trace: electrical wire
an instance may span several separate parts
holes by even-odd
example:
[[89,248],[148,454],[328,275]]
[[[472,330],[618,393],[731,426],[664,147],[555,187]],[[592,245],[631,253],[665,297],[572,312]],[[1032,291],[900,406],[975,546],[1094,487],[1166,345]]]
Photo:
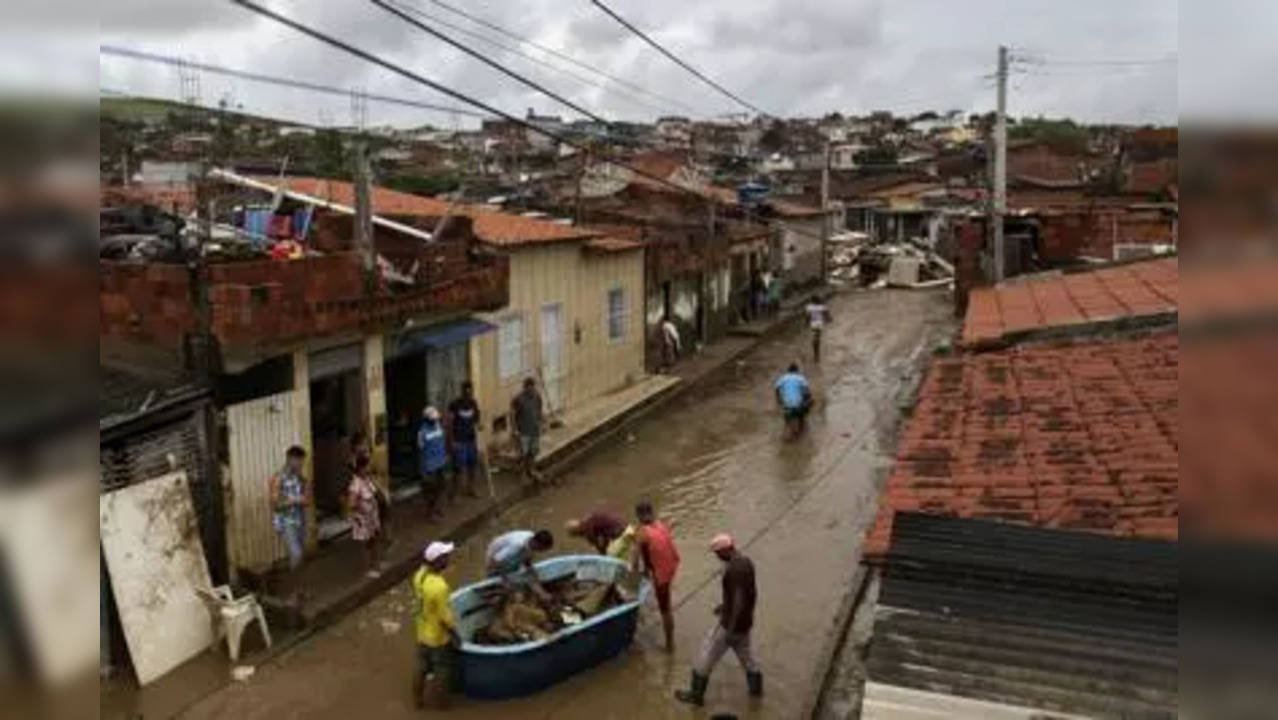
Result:
[[[319,93],[349,97],[351,90],[305,81],[241,70],[154,53],[115,46],[103,45],[99,48],[100,54],[178,67],[183,66],[215,74],[269,84],[306,90]],[[461,108],[438,105],[420,101],[377,94],[361,93],[363,97],[385,103],[435,111],[482,118],[489,115]]]
[[678,65],[737,103],[760,115],[770,117],[777,117],[763,110],[735,94],[676,56],[638,28],[623,18],[599,0],[590,0],[594,5]]
[[519,82],[548,96],[560,103],[595,121],[610,124],[607,120],[587,109],[519,73],[508,68],[492,59],[432,27],[410,16],[397,6],[393,6],[384,0],[368,0],[374,5],[398,17],[405,22],[429,34]]
[[[485,111],[526,129],[581,151],[588,151],[588,148],[564,136],[531,123],[482,101],[455,90],[325,33],[310,27],[250,0],[230,0],[235,4],[282,24],[312,38],[413,81],[431,88],[454,99]],[[595,153],[602,161],[680,192],[692,195],[715,206],[723,204],[718,198],[694,190],[601,153]],[[822,236],[788,225],[787,230],[797,235],[818,238]],[[746,216],[771,224],[768,220],[741,208]]]
[[392,3],[403,11],[450,29],[456,32],[523,58],[530,62],[567,76],[577,82],[612,93],[637,105],[662,113],[667,111],[666,107],[656,105],[623,91],[584,77],[572,71],[532,55],[521,50],[455,24],[402,2]]
[[510,30],[483,18],[467,12],[441,0],[430,0],[433,4],[481,26],[485,27],[506,37],[534,48],[584,70],[604,78],[611,82],[670,105],[678,107],[684,111],[695,114],[697,111],[689,104],[647,89],[639,85],[601,70],[568,54],[526,38]]

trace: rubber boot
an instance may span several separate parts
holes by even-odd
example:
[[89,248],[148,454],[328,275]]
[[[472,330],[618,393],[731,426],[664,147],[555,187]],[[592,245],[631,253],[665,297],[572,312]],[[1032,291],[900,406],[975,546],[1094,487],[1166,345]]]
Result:
[[687,690],[677,690],[674,695],[679,701],[693,705],[700,706],[704,704],[704,698],[708,682],[708,676],[699,675],[696,671],[692,671],[691,676],[691,687]]
[[761,671],[755,671],[746,673],[749,695],[753,697],[760,697],[763,693],[763,677]]

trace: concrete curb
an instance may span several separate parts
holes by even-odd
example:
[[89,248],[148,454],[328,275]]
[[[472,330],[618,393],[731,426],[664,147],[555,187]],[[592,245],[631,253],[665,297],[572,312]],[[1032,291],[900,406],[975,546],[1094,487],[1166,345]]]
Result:
[[827,636],[817,657],[809,685],[803,696],[805,700],[800,713],[796,717],[807,719],[815,717],[830,681],[836,658],[847,641],[852,621],[869,585],[870,576],[867,565],[858,558],[857,567],[853,576],[851,588],[840,605],[832,625],[833,633]]

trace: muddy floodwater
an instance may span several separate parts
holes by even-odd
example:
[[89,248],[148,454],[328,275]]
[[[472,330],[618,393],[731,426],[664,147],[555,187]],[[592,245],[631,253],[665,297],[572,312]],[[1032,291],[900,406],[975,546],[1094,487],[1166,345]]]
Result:
[[[449,578],[455,587],[480,579],[482,551],[491,538],[507,529],[548,527],[557,533],[557,552],[585,552],[586,545],[560,536],[564,520],[606,507],[629,516],[636,499],[650,498],[673,528],[683,560],[673,593],[676,610],[676,650],[664,653],[655,605],[644,607],[634,646],[617,658],[536,695],[511,701],[485,702],[458,699],[450,718],[640,718],[690,717],[690,710],[672,699],[672,690],[687,683],[689,667],[719,603],[718,562],[706,548],[714,532],[729,531],[756,564],[759,597],[752,643],[765,677],[765,697],[753,702],[747,697],[744,673],[730,652],[712,674],[704,717],[723,711],[741,717],[794,718],[809,699],[835,615],[852,582],[861,536],[873,518],[878,486],[890,462],[892,433],[923,359],[952,328],[950,300],[944,292],[877,291],[841,295],[831,302],[835,321],[825,334],[822,364],[811,365],[806,330],[797,324],[770,337],[741,360],[620,433],[539,496],[512,509],[459,547]],[[411,718],[425,715],[412,707],[409,687],[414,664],[411,591],[405,582],[263,666],[246,682],[232,684],[188,709],[184,717],[244,720],[294,718]],[[786,364],[799,359],[819,398],[805,437],[785,443],[771,384]]]

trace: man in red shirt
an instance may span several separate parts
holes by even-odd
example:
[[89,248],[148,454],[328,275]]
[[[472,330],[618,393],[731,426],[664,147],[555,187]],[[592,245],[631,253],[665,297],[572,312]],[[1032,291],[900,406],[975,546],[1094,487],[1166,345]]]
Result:
[[605,511],[596,511],[581,519],[574,519],[567,522],[565,528],[567,533],[571,536],[580,537],[589,543],[601,554],[607,554],[609,544],[624,533],[627,525],[621,517]]
[[671,588],[680,560],[670,529],[664,522],[656,517],[652,504],[646,500],[636,505],[636,516],[640,524],[637,532],[638,560],[642,561],[643,570],[652,580],[663,626],[667,652],[673,651],[673,620],[671,596]]

